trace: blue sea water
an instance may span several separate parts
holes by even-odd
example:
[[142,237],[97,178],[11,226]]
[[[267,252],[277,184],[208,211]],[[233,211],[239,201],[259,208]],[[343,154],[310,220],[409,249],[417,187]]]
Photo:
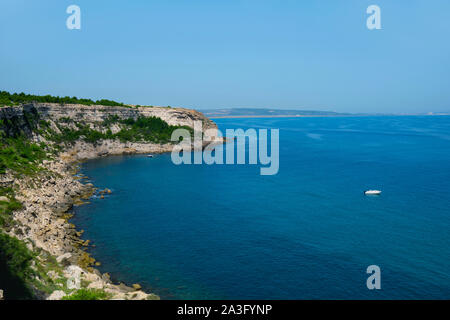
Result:
[[[216,119],[220,129],[233,128],[280,128],[280,169],[276,176],[260,176],[259,165],[174,165],[168,153],[151,159],[144,156],[119,156],[90,161],[83,164],[82,170],[98,188],[110,188],[113,192],[104,199],[93,198],[90,204],[74,208],[75,216],[72,220],[96,246],[89,251],[102,263],[101,270],[128,284],[137,283],[167,299],[450,299],[450,116],[398,117],[340,117],[292,118]],[[366,267],[377,264],[381,269],[381,290],[368,290],[366,286]],[[363,191],[370,188],[382,189],[382,196],[364,196]]]

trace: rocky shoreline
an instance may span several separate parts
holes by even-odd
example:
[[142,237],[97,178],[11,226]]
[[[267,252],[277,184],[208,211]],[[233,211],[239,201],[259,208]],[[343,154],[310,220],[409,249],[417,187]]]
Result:
[[[14,234],[19,240],[24,240],[31,251],[36,251],[36,248],[43,249],[55,257],[57,262],[62,266],[62,276],[54,272],[49,272],[48,276],[55,280],[67,280],[67,289],[72,290],[82,289],[81,283],[84,282],[87,289],[100,289],[112,295],[110,299],[131,300],[158,299],[157,295],[144,293],[137,284],[130,288],[122,284],[116,285],[112,283],[107,274],[102,274],[92,266],[98,264],[83,248],[87,248],[90,242],[81,240],[82,231],[77,231],[75,226],[67,221],[71,218],[70,211],[73,205],[80,205],[95,192],[95,188],[90,184],[82,184],[74,175],[75,171],[74,165],[62,160],[46,163],[46,167],[59,175],[43,182],[42,187],[38,189],[26,187],[26,181],[19,182],[19,191],[16,198],[23,203],[24,209],[14,213],[14,219],[20,223],[21,227],[15,230]],[[44,299],[53,300],[59,300],[68,294],[63,290],[56,290]]]
[[[82,205],[97,191],[91,183],[81,183],[84,179],[78,173],[80,161],[111,155],[170,152],[174,145],[169,143],[131,142],[104,139],[94,143],[78,140],[62,150],[48,160],[44,160],[40,165],[42,172],[36,176],[24,176],[19,179],[11,172],[0,175],[0,186],[14,186],[15,198],[22,203],[22,209],[13,212],[14,225],[5,233],[22,241],[30,251],[36,254],[36,258],[31,267],[41,272],[41,276],[36,276],[37,285],[33,285],[35,299],[59,300],[74,294],[81,289],[102,291],[108,299],[119,300],[159,300],[157,295],[144,292],[139,284],[128,286],[122,283],[114,284],[110,279],[108,274],[101,274],[95,267],[101,265],[86,252],[90,240],[81,240],[82,230],[77,230],[75,226],[69,222],[73,206]],[[23,125],[22,131],[27,131],[29,125],[20,115],[28,109],[36,113],[39,118],[56,122],[67,116],[82,121],[89,119],[91,128],[98,128],[100,120],[110,116],[108,107],[53,106],[48,104],[33,106],[15,107],[3,109],[0,118],[13,119],[17,125]],[[154,108],[149,110],[176,125],[178,123],[171,118],[174,114],[179,124],[192,126],[192,121],[200,119],[214,129],[215,124],[204,116],[191,110]],[[128,116],[135,111],[128,108],[112,108],[111,112],[116,115],[122,111]],[[31,130],[30,139],[39,143],[48,142],[42,135],[34,134]],[[39,290],[40,284],[52,283],[51,289]],[[87,109],[93,118],[85,118]],[[7,291],[2,294],[7,296]],[[111,192],[106,190],[101,192]]]
[[[89,240],[81,240],[82,230],[78,231],[74,225],[69,222],[71,215],[70,211],[74,205],[81,205],[93,195],[96,189],[91,183],[83,184],[80,176],[76,175],[79,161],[95,158],[98,152],[86,154],[72,149],[52,161],[46,161],[41,165],[53,174],[36,181],[30,178],[12,182],[12,177],[4,176],[0,183],[15,183],[17,188],[16,199],[23,203],[23,209],[15,212],[13,218],[19,225],[8,233],[25,242],[31,251],[44,250],[56,258],[56,262],[62,266],[62,275],[55,272],[49,272],[48,276],[54,280],[62,280],[67,281],[67,290],[79,290],[83,282],[87,289],[100,289],[111,295],[111,299],[130,300],[139,300],[160,299],[156,295],[143,292],[138,284],[129,287],[123,284],[114,285],[107,274],[101,274],[94,266],[100,265],[84,249],[89,246]],[[155,153],[171,151],[169,146],[163,147],[156,145],[145,145],[141,149]],[[68,294],[63,290],[56,290],[49,295],[41,298],[52,300],[59,300]],[[116,149],[109,154],[123,154],[116,151],[125,149],[128,154],[133,153],[128,146],[121,149]],[[40,187],[36,188],[36,183],[40,183]]]

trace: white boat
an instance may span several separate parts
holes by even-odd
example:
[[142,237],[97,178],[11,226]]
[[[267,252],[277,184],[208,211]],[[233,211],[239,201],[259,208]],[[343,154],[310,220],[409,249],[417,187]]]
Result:
[[378,190],[368,190],[363,193],[366,195],[377,195],[381,194],[382,191]]
[[149,154],[148,153],[147,157],[151,158],[155,157],[153,155]]

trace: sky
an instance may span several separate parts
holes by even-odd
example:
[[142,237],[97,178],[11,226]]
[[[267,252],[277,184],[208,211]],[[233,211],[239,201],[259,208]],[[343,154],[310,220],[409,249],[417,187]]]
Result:
[[[254,0],[158,0],[134,0],[122,1],[100,0],[0,0],[0,90],[98,99],[105,98],[132,104],[188,107],[199,109],[246,107],[321,110],[330,110],[340,112],[401,113],[450,112],[450,1],[446,0]],[[70,30],[66,27],[67,7],[74,4],[81,8],[81,30]],[[381,8],[381,30],[368,30],[366,8],[374,3]]]

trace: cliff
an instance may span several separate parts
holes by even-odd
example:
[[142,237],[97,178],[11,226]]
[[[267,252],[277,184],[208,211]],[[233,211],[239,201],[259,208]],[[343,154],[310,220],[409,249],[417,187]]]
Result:
[[52,120],[59,121],[63,118],[69,118],[75,121],[82,121],[93,124],[104,121],[110,116],[117,116],[122,119],[132,118],[135,119],[140,116],[147,117],[155,116],[162,119],[170,125],[175,125],[184,126],[182,125],[192,126],[194,120],[199,120],[204,122],[207,127],[216,127],[215,123],[206,117],[201,113],[194,110],[179,108],[157,107],[130,107],[106,106],[96,105],[90,106],[73,104],[63,105],[51,103],[31,103],[22,105],[15,107],[6,107],[0,108],[0,119],[8,119],[19,118],[23,124],[27,123],[23,116],[27,113],[38,114],[42,120]]
[[5,283],[15,283],[3,289],[5,298],[27,298],[50,299],[83,299],[89,296],[105,299],[159,299],[156,295],[143,292],[138,284],[131,287],[121,284],[114,284],[106,273],[102,275],[95,267],[101,264],[86,252],[90,242],[79,238],[83,234],[70,222],[72,205],[81,205],[95,193],[100,195],[110,190],[97,190],[93,185],[82,183],[83,177],[75,174],[80,160],[113,154],[159,152],[171,151],[173,145],[170,140],[170,133],[177,128],[192,129],[194,121],[201,121],[204,129],[217,129],[216,124],[197,111],[179,108],[64,105],[45,103],[31,103],[12,107],[0,108],[0,140],[2,149],[0,155],[0,269],[7,269]]

